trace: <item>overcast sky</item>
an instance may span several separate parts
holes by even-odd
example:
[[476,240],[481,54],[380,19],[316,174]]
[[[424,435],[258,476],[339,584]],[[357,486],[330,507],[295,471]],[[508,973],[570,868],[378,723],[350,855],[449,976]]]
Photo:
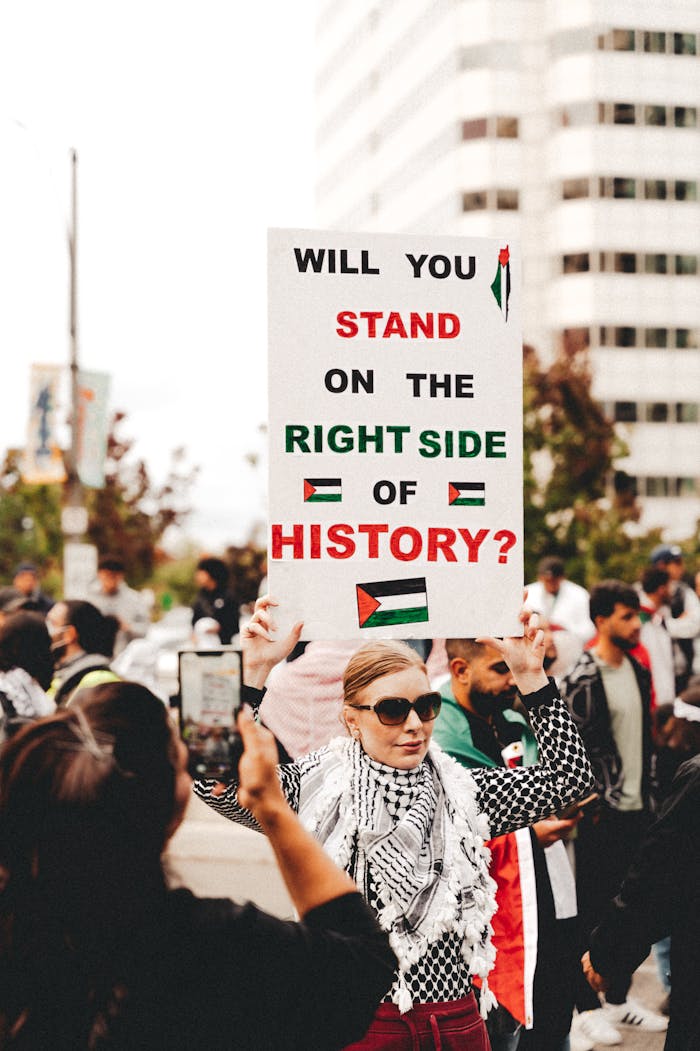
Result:
[[266,415],[266,227],[313,225],[313,0],[243,5],[227,0],[10,0],[0,6],[0,336],[3,396],[0,417],[0,450],[24,444],[30,363],[68,361],[68,274],[67,227],[70,210],[69,151],[74,146],[79,154],[78,276],[80,364],[112,373],[111,407],[128,413],[126,429],[157,480],[164,476],[170,450],[182,444],[201,471],[188,532],[212,552],[243,539],[253,519],[264,516],[265,479],[245,465],[245,454],[262,446],[258,428]]

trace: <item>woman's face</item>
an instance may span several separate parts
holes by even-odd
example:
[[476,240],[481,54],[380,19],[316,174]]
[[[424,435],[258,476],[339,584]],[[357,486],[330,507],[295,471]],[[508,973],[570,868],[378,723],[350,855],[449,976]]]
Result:
[[[435,720],[422,723],[413,709],[403,723],[397,726],[386,726],[382,724],[374,711],[361,711],[348,704],[344,710],[346,721],[353,736],[359,735],[359,739],[365,752],[377,762],[399,769],[407,770],[416,768],[425,757],[433,730]],[[403,670],[378,678],[357,694],[353,701],[354,705],[374,705],[384,697],[403,697],[412,702],[418,697],[431,691],[427,675],[417,667],[409,667]]]

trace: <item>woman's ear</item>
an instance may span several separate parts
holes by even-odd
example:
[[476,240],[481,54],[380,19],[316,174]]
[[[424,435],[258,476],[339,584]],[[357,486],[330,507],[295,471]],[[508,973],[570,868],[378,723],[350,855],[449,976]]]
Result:
[[359,735],[359,725],[358,714],[349,704],[343,707],[342,720],[350,736],[357,738]]

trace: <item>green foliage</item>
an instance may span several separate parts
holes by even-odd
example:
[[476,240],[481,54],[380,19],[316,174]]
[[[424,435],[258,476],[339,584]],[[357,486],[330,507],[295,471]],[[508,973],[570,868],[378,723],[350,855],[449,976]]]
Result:
[[640,511],[635,497],[624,484],[624,476],[615,475],[612,462],[627,452],[591,392],[591,374],[586,349],[562,350],[549,367],[543,367],[533,347],[524,347],[524,470],[526,579],[535,579],[537,561],[547,553],[563,557],[569,577],[588,587],[607,576],[633,580],[659,537],[658,530],[641,537],[628,528],[639,520]]
[[257,598],[260,584],[267,571],[267,558],[265,549],[250,542],[242,546],[228,546],[223,559],[230,566],[229,587],[231,592],[240,604],[252,603]]
[[[188,497],[197,469],[185,467],[185,451],[180,449],[173,451],[167,477],[161,486],[153,482],[144,461],[130,456],[134,441],[122,438],[119,432],[126,415],[122,413],[115,413],[108,439],[105,488],[98,490],[85,490],[85,502],[89,513],[88,538],[100,551],[118,554],[125,561],[127,581],[137,587],[149,580],[156,564],[163,534],[170,525],[182,524],[189,512]],[[44,586],[59,594],[63,544],[60,516],[63,493],[61,486],[36,486],[23,483],[19,470],[20,453],[11,450],[6,456],[0,479],[0,572],[4,581],[8,581],[17,562],[25,559],[37,562],[45,572]]]
[[164,610],[169,607],[178,605],[191,606],[196,595],[197,589],[194,577],[197,563],[200,556],[195,553],[188,553],[185,557],[165,561],[155,569],[151,582],[160,609]]

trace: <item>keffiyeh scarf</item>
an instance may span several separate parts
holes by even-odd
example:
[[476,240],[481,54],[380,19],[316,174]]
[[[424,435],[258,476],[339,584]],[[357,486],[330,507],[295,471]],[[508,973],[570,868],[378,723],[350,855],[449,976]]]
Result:
[[55,711],[55,705],[36,681],[24,668],[15,667],[7,671],[0,671],[0,690],[9,700],[14,708],[16,715],[23,718],[37,718],[51,714]]
[[461,952],[470,975],[482,978],[481,1007],[484,1016],[494,1001],[486,979],[496,956],[490,940],[490,922],[495,910],[495,883],[488,874],[490,853],[483,842],[489,838],[488,821],[476,810],[476,786],[470,774],[433,743],[424,762],[413,771],[398,771],[375,762],[366,755],[358,741],[337,738],[327,748],[300,761],[302,773],[298,816],[338,865],[353,875],[364,898],[378,900],[377,916],[381,927],[390,934],[390,942],[400,962],[391,997],[402,1013],[412,1008],[411,996],[403,975],[427,953],[429,947],[451,933],[461,938]]

